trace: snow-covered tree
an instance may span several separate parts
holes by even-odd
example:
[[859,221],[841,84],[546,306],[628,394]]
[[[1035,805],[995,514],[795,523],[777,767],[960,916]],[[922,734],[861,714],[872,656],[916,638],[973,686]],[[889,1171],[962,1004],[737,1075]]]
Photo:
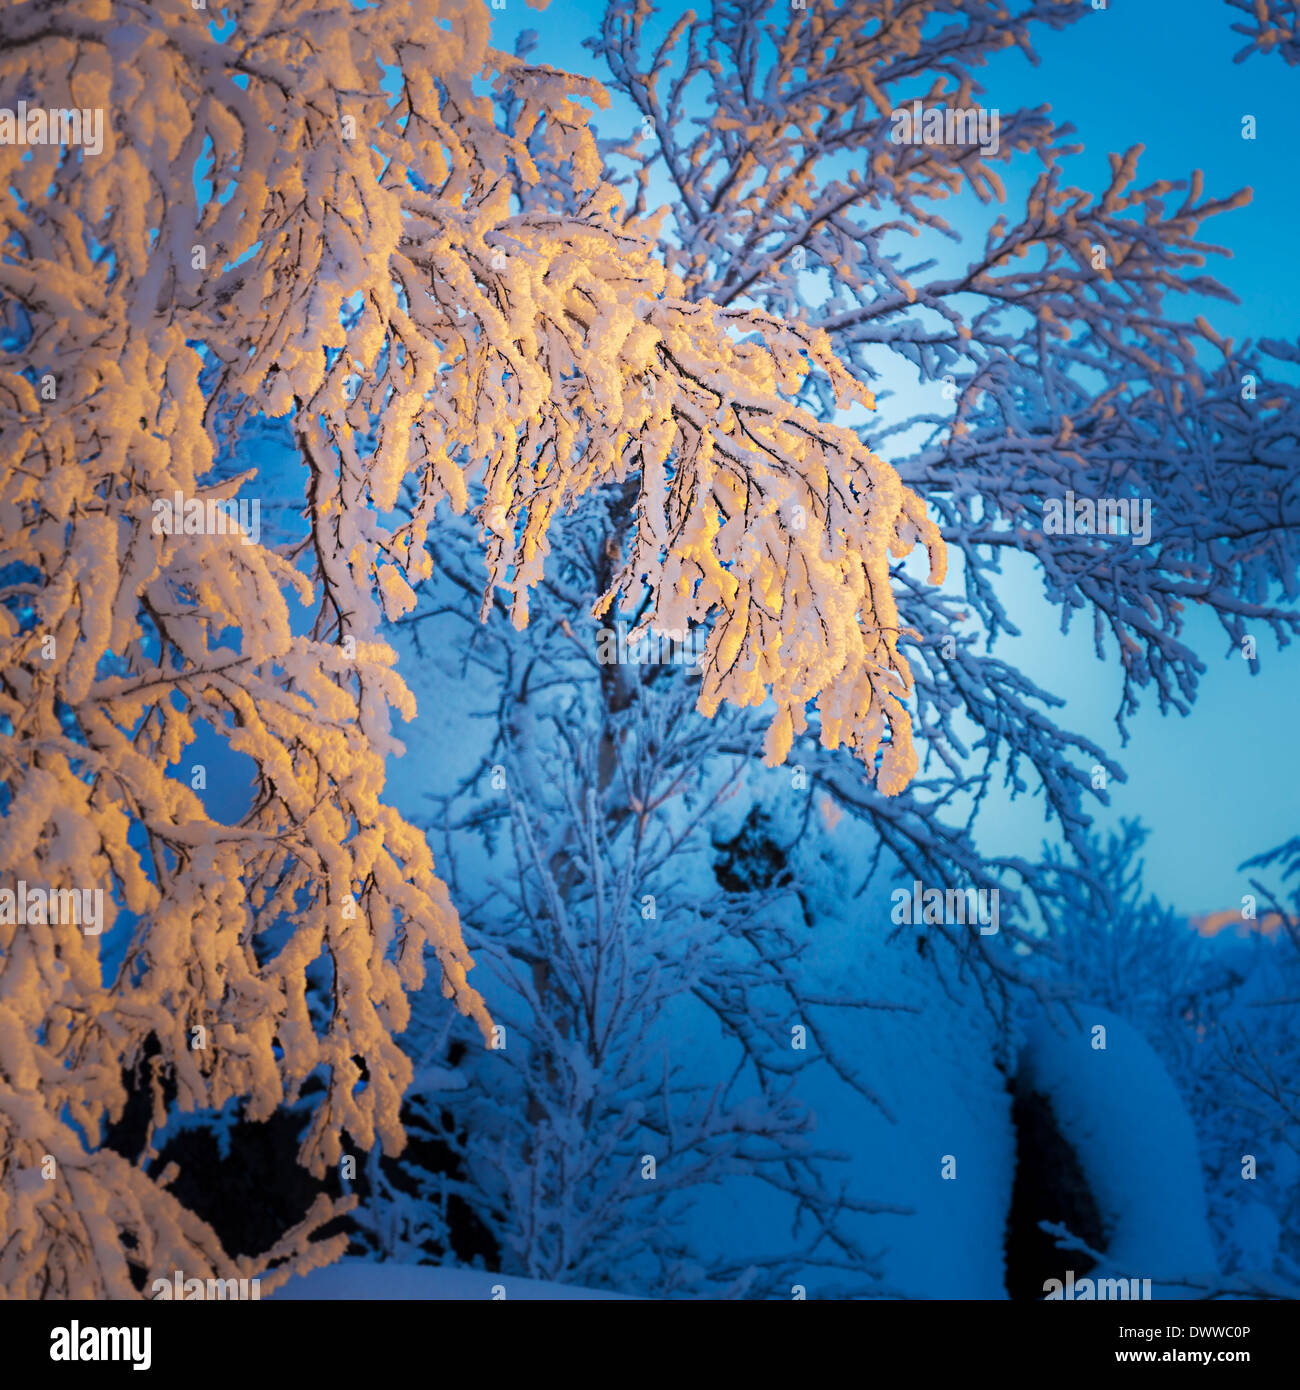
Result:
[[[1012,552],[1031,558],[1064,626],[1077,616],[1092,626],[1099,655],[1117,655],[1123,679],[1117,718],[1122,734],[1144,688],[1153,687],[1161,710],[1186,711],[1205,665],[1183,633],[1190,604],[1212,611],[1237,651],[1295,634],[1300,497],[1294,485],[1300,405],[1290,374],[1297,348],[1284,343],[1232,346],[1200,316],[1177,317],[1179,297],[1232,297],[1200,268],[1215,248],[1200,237],[1203,222],[1242,203],[1248,194],[1207,197],[1201,179],[1138,181],[1139,147],[1112,156],[1109,183],[1092,193],[1071,184],[1072,128],[1037,110],[999,110],[997,145],[897,141],[899,110],[987,110],[976,74],[1013,44],[1032,58],[1035,28],[1060,28],[1094,13],[1073,0],[918,0],[903,6],[860,0],[795,8],[769,0],[721,0],[652,34],[653,7],[611,4],[591,48],[643,120],[628,139],[603,139],[601,148],[647,210],[665,188],[664,257],[690,296],[725,305],[750,303],[823,332],[858,379],[893,390],[927,385],[938,409],[895,411],[883,389],[879,409],[854,428],[867,445],[887,452],[939,522],[965,594],[916,582],[899,566],[899,617],[915,683],[913,737],[922,753],[921,773],[904,795],[888,800],[802,738],[794,756],[911,871],[933,882],[991,873],[1044,890],[1032,862],[982,863],[966,833],[993,779],[1043,794],[1046,813],[1082,856],[1090,808],[1124,772],[1101,748],[1057,725],[1050,710],[1062,702],[991,651],[1013,627],[999,560]],[[1104,528],[1065,534],[1051,522],[1074,499],[1146,499],[1154,516],[1150,545],[1119,542]],[[1004,165],[1033,176],[1025,205],[1007,207]],[[827,393],[811,378],[803,395],[811,409],[828,410]]]
[[[336,0],[245,0],[214,17],[180,0],[131,7],[26,1],[0,11],[0,92],[6,105],[103,114],[103,143],[0,143],[0,789],[0,889],[103,893],[102,931],[0,913],[0,1229],[0,1291],[126,1297],[158,1272],[247,1273],[327,1258],[339,1242],[308,1243],[337,1207],[323,1201],[276,1249],[236,1259],[170,1194],[151,1142],[172,1111],[213,1111],[238,1098],[253,1121],[319,1087],[300,1160],[323,1176],[352,1145],[396,1153],[413,1059],[397,1042],[431,953],[443,995],[492,1039],[464,932],[422,830],[384,799],[392,713],[416,713],[383,626],[412,616],[447,512],[472,512],[485,569],[472,584],[479,616],[526,626],[536,603],[703,637],[697,710],[716,718],[713,753],[793,757],[912,874],[1044,892],[1054,879],[1026,860],[985,861],[972,822],[992,777],[1039,786],[1075,854],[1086,858],[1086,801],[1116,764],[1044,713],[1057,700],[978,645],[1012,629],[996,584],[1001,554],[1031,555],[1064,622],[1081,613],[1122,661],[1121,721],[1151,685],[1163,708],[1185,709],[1203,666],[1182,635],[1186,604],[1208,606],[1232,643],[1296,631],[1296,394],[1268,364],[1300,357],[1289,344],[1234,347],[1166,301],[1226,293],[1202,273],[1201,222],[1241,200],[1206,198],[1198,179],[1137,185],[1133,150],[1094,197],[1066,184],[1070,134],[1041,111],[1003,113],[998,152],[893,140],[900,105],[976,105],[975,73],[996,51],[1083,16],[1083,0],[846,0],[795,11],[766,0],[724,0],[644,54],[649,3],[609,7],[592,50],[641,119],[632,141],[593,133],[602,86],[492,48],[482,0],[362,5]],[[607,953],[646,989],[656,957],[608,935],[608,894],[655,878],[658,850],[621,844],[645,809],[593,811],[588,792],[611,787],[616,749],[601,745],[555,787],[525,776],[508,818],[517,840],[511,926],[546,934],[571,912],[585,953],[564,987],[574,1001]],[[267,419],[284,421],[297,466],[293,520],[270,537],[228,522],[266,486],[248,446]],[[617,493],[594,586],[557,583],[551,527],[570,508]],[[1072,495],[1153,501],[1155,545],[1054,531],[1048,516]],[[987,208],[1004,195],[997,165],[1015,159],[1042,166],[1024,209],[990,218],[982,247],[966,250],[938,207],[957,196]],[[900,369],[946,390],[947,409],[901,419],[867,412]],[[128,1159],[99,1142],[137,1086],[153,1100],[144,1150]],[[573,1052],[557,990],[521,977],[521,1019]],[[697,1132],[769,1170],[787,1150],[752,1151],[724,1111]],[[748,968],[785,989],[780,933],[746,944]],[[750,1053],[751,1077],[784,1141],[799,1126]],[[1003,1000],[1010,964],[967,931],[960,939]],[[530,847],[555,816],[567,828],[560,869]],[[553,712],[512,746],[555,759]],[[539,1062],[528,1098],[557,1106],[566,1082]],[[476,933],[500,980],[520,968],[501,941]],[[657,795],[685,800],[676,765],[655,763]],[[964,598],[939,590],[949,550],[959,554]],[[638,700],[633,735],[666,727]],[[670,180],[672,205],[651,211],[653,178]],[[722,908],[707,924],[720,944],[736,924]],[[248,782],[215,797],[207,773]]]
[[[1300,900],[1258,879],[1235,924],[1224,913],[1208,936],[1143,890],[1139,854],[1147,833],[1135,822],[1095,846],[1092,861],[1110,891],[1104,897],[1052,855],[1061,883],[1051,924],[1052,954],[1038,956],[1038,967],[1059,974],[1081,1006],[1106,1008],[1133,1024],[1161,1056],[1195,1125],[1222,1279],[1211,1278],[1213,1271],[1186,1270],[1210,1292],[1294,1297],[1300,1278],[1300,1200],[1295,1179],[1300,1173],[1300,934]],[[1281,873],[1283,883],[1300,873],[1300,842],[1292,840],[1242,866]]]
[[[630,140],[608,134],[599,148],[635,195],[631,214],[662,217],[662,255],[691,298],[750,305],[822,330],[863,381],[942,385],[943,411],[891,413],[889,402],[856,429],[866,444],[890,452],[962,554],[964,599],[915,581],[904,564],[893,567],[915,686],[921,777],[894,797],[818,745],[816,720],[791,746],[819,792],[870,827],[868,874],[883,862],[929,882],[1003,888],[1006,936],[990,944],[969,930],[936,927],[974,961],[1001,1016],[1012,977],[1046,995],[1074,993],[1132,1007],[1136,985],[1172,1067],[1195,1046],[1187,1012],[1212,1016],[1228,986],[1169,912],[1142,901],[1132,862],[1141,833],[1132,827],[1107,848],[1088,835],[1088,802],[1124,773],[1100,748],[1056,725],[1049,710],[1063,701],[987,650],[1013,627],[999,587],[1003,552],[1030,555],[1064,624],[1079,614],[1093,625],[1099,655],[1120,656],[1119,728],[1151,685],[1163,710],[1187,711],[1204,663],[1183,635],[1187,606],[1208,605],[1239,652],[1268,630],[1284,643],[1297,628],[1295,456],[1300,413],[1286,367],[1298,354],[1284,342],[1234,348],[1200,317],[1180,321],[1170,307],[1179,296],[1228,297],[1206,274],[1200,223],[1243,200],[1205,198],[1200,182],[1137,184],[1137,150],[1112,160],[1111,183],[1093,198],[1067,185],[1071,133],[1040,112],[1001,112],[1001,153],[893,141],[894,113],[916,97],[932,108],[975,105],[974,71],[1010,40],[1028,48],[1032,27],[1080,19],[1087,7],[925,3],[894,9],[867,2],[796,10],[756,0],[682,18],[649,37],[658,18],[648,4],[609,7],[593,49],[641,120]],[[609,587],[591,557],[627,554],[645,492],[630,483],[597,542],[556,540],[527,640],[507,653],[474,638],[471,657],[498,677],[500,740],[537,689],[552,689],[560,647],[593,643],[568,620]],[[540,720],[490,756],[569,768],[579,752],[608,743],[610,712],[650,704],[681,672],[635,676],[615,668],[601,678],[613,691],[600,714],[567,712],[564,737]],[[1041,789],[1072,856],[988,860],[972,834],[985,789],[1001,774],[1018,790]],[[597,826],[612,834],[626,808],[593,815],[583,801],[509,799],[500,794],[495,817],[582,844],[587,876],[615,871],[587,842]],[[1117,545],[1114,533],[1054,528],[1049,519],[1071,496],[1145,499],[1156,516],[1151,546]],[[998,163],[1033,159],[1042,169],[1023,213],[993,215],[973,254],[938,206],[960,194],[969,215],[1004,198]],[[1004,947],[1030,941],[1028,904],[1011,884],[1026,885],[1055,926],[1068,923],[1067,969],[1025,968]],[[515,910],[502,922],[481,876],[477,937],[508,955],[529,915],[517,885]],[[496,1090],[488,1070],[482,1089],[517,1127],[519,1154],[539,1102]],[[712,730],[714,754],[748,757],[758,732],[742,719]],[[509,1241],[520,1205],[481,1191],[472,1199],[500,1215]],[[578,1124],[557,1148],[579,1167],[595,1140]],[[564,1028],[565,996],[530,1000],[532,1013]],[[800,399],[829,419],[834,403],[811,377]],[[569,207],[562,171],[552,170],[553,199]],[[630,618],[649,627],[655,611],[647,597]],[[533,841],[515,850],[526,881]],[[636,965],[637,934],[618,944]],[[919,235],[925,251],[908,258],[906,240]],[[459,834],[479,821],[451,813]],[[643,970],[656,957],[641,939]]]
[[1232,30],[1249,38],[1250,42],[1235,55],[1235,61],[1241,62],[1255,53],[1277,53],[1290,65],[1300,64],[1300,13],[1297,9],[1296,0],[1227,0],[1233,8],[1245,12],[1246,19],[1232,24]]
[[[774,702],[767,756],[779,762],[816,701],[823,743],[850,746],[890,792],[915,772],[890,561],[923,540],[939,578],[944,548],[917,495],[849,429],[799,403],[811,375],[845,405],[871,399],[819,332],[756,308],[689,297],[658,251],[653,223],[624,214],[587,124],[597,85],[492,50],[480,0],[357,7],[344,0],[254,0],[229,7],[225,24],[179,0],[143,7],[13,4],[0,15],[0,88],[28,107],[100,113],[103,142],[0,144],[0,301],[3,305],[0,652],[4,822],[0,858],[15,888],[103,893],[102,932],[0,916],[0,1226],[16,1233],[0,1250],[0,1287],[11,1294],[127,1295],[160,1271],[230,1272],[231,1258],[167,1193],[168,1178],[99,1144],[125,1103],[125,1073],[144,1067],[155,1116],[245,1098],[252,1119],[295,1097],[313,1073],[326,1079],[300,1158],[319,1175],[339,1160],[345,1131],[362,1147],[400,1148],[399,1106],[412,1066],[396,1042],[431,950],[447,997],[489,1030],[456,916],[422,835],[381,800],[392,712],[415,713],[378,624],[407,611],[431,563],[426,541],[439,502],[463,509],[474,478],[489,581],[523,625],[555,515],[597,485],[637,476],[640,494],[627,552],[601,602],[648,585],[660,627],[708,623],[701,708]],[[287,418],[301,463],[302,536],[273,546],[231,516],[253,516],[255,468],[219,468],[258,417]],[[207,802],[191,747],[205,732],[252,769],[244,803],[232,813]],[[319,1027],[308,1009],[308,968],[324,959],[333,1006]],[[298,1252],[306,1227],[291,1241],[241,1273]],[[403,482],[415,479],[416,506],[393,515]]]
[[[603,547],[628,503],[620,489],[607,489],[556,529],[553,559],[526,630],[477,625],[455,594],[471,587],[478,557],[464,532],[444,525],[434,540],[437,576],[418,612],[403,623],[414,655],[456,651],[472,674],[455,727],[484,729],[474,764],[450,789],[445,775],[428,781],[444,790],[424,817],[438,842],[498,1033],[486,1051],[418,1009],[410,1040],[439,1071],[412,1110],[457,1153],[459,1176],[439,1179],[425,1224],[445,1224],[444,1202],[460,1199],[485,1223],[501,1253],[502,1273],[665,1296],[685,1292],[756,1296],[790,1287],[812,1265],[842,1272],[846,1288],[878,1288],[873,1260],[844,1218],[883,1209],[815,1135],[815,1118],[796,1086],[805,1066],[828,1066],[869,1101],[876,1099],[860,1068],[827,1044],[821,1010],[871,1008],[875,1000],[819,998],[800,969],[801,943],[826,907],[818,898],[818,841],[807,833],[810,798],[764,807],[745,786],[748,758],[722,751],[742,736],[742,711],[694,714],[700,680],[691,633],[637,637],[580,617],[583,594],[599,590],[614,560]],[[750,1246],[704,1253],[690,1232],[689,1209],[702,1191],[765,1188],[785,1195],[797,1232],[788,1250]],[[394,1183],[365,1197],[371,1221],[415,1221],[420,1204]],[[401,1163],[412,1184],[421,1180],[418,1165]]]
[[1233,1012],[1215,1036],[1215,1095],[1235,1122],[1225,1128],[1222,1150],[1226,1186],[1240,1199],[1244,1175],[1243,1155],[1259,1143],[1265,1152],[1253,1156],[1267,1195],[1256,1200],[1255,1212],[1264,1211],[1267,1230],[1250,1233],[1266,1255],[1271,1252],[1276,1270],[1300,1289],[1300,837],[1294,837],[1246,863],[1259,874],[1250,881],[1259,898],[1242,906],[1253,911],[1254,947]]

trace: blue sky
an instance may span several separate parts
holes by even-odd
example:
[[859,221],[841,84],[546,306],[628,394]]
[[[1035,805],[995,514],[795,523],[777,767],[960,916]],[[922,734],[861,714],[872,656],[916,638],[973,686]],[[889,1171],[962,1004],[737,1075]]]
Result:
[[[988,68],[989,101],[1008,107],[1048,102],[1057,118],[1074,123],[1086,150],[1075,162],[1074,181],[1094,187],[1106,176],[1108,154],[1141,142],[1146,148],[1139,170],[1149,177],[1182,177],[1199,167],[1208,193],[1222,195],[1249,186],[1252,203],[1205,224],[1206,239],[1231,251],[1232,259],[1214,258],[1207,269],[1234,291],[1240,303],[1215,302],[1204,311],[1221,333],[1238,340],[1300,335],[1300,279],[1296,267],[1296,227],[1300,225],[1300,183],[1295,176],[1295,123],[1300,75],[1276,57],[1231,61],[1244,42],[1229,29],[1237,13],[1220,0],[1113,0],[1109,9],[1090,13],[1068,30],[1039,37],[1037,68],[1012,53]],[[1027,573],[1023,599],[1014,606],[1026,635],[1006,648],[1034,679],[1068,697],[1063,721],[1119,755],[1129,781],[1111,788],[1114,815],[1139,815],[1153,830],[1145,853],[1148,888],[1189,914],[1236,904],[1249,885],[1235,867],[1243,859],[1300,831],[1300,741],[1295,737],[1300,645],[1278,652],[1271,640],[1260,642],[1261,671],[1253,678],[1240,654],[1230,654],[1218,625],[1194,613],[1187,631],[1207,667],[1192,715],[1160,717],[1149,700],[1122,749],[1113,721],[1117,700],[1117,667],[1096,662],[1088,629],[1078,624],[1067,639],[1056,633],[1056,615],[1034,601]],[[1042,822],[1037,803],[1002,809],[989,847],[1024,852]],[[1256,117],[1256,140],[1242,139],[1242,116]]]
[[[1142,143],[1141,183],[1204,171],[1206,193],[1221,196],[1249,186],[1253,202],[1204,225],[1203,238],[1230,251],[1232,259],[1212,257],[1206,269],[1236,293],[1239,303],[1182,301],[1170,307],[1180,318],[1204,311],[1219,331],[1236,340],[1300,335],[1300,286],[1296,266],[1296,227],[1300,225],[1300,182],[1294,175],[1298,73],[1273,56],[1232,62],[1245,41],[1229,27],[1240,15],[1221,0],[1113,0],[1062,32],[1039,31],[1037,67],[1013,49],[981,71],[986,104],[1004,110],[1047,103],[1058,120],[1072,122],[1086,150],[1069,167],[1071,181],[1092,189],[1104,185],[1108,155]],[[1006,600],[1024,635],[997,649],[1045,687],[1069,698],[1059,722],[1092,738],[1123,763],[1129,780],[1111,786],[1112,808],[1099,814],[1098,824],[1138,815],[1153,831],[1145,852],[1148,888],[1179,909],[1194,914],[1236,905],[1248,886],[1238,863],[1300,831],[1300,743],[1293,730],[1300,679],[1300,643],[1281,652],[1260,632],[1261,671],[1254,677],[1212,621],[1190,616],[1187,633],[1208,667],[1191,716],[1159,715],[1151,698],[1130,722],[1131,741],[1123,747],[1114,722],[1119,696],[1119,667],[1095,660],[1090,627],[1079,622],[1063,637],[1027,563],[1006,572]],[[602,72],[581,41],[596,32],[600,3],[555,3],[538,12],[518,0],[493,14],[494,42],[511,49],[520,29],[535,28],[540,40],[530,59],[601,77]],[[1022,798],[1014,804],[992,800],[980,840],[989,851],[1033,855],[1044,834],[1042,800]],[[595,122],[601,134],[622,134],[631,123],[619,102]],[[1256,139],[1242,139],[1242,117],[1255,117]],[[670,22],[686,7],[665,4],[659,21]],[[1007,180],[1011,206],[1025,182]]]

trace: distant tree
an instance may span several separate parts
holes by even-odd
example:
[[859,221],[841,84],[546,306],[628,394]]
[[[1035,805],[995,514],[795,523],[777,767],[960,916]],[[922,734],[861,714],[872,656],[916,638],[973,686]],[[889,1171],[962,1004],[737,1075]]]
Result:
[[[816,1118],[797,1086],[805,1066],[829,1067],[869,1101],[879,1103],[861,1068],[829,1044],[824,1011],[890,1006],[846,994],[829,1000],[810,988],[800,962],[802,940],[825,909],[815,878],[840,881],[843,865],[818,860],[814,802],[767,810],[744,785],[745,758],[723,751],[740,736],[740,711],[699,719],[695,633],[606,627],[574,615],[577,595],[598,588],[614,561],[603,549],[624,499],[608,489],[557,528],[549,574],[524,632],[497,623],[480,630],[454,593],[473,584],[473,542],[447,525],[435,540],[437,580],[407,626],[417,660],[450,650],[465,664],[466,718],[489,731],[480,760],[426,815],[447,872],[499,1034],[487,1050],[417,1007],[412,1040],[447,1081],[415,1097],[414,1111],[457,1155],[459,1176],[439,1179],[425,1223],[446,1225],[446,1203],[461,1200],[493,1234],[505,1273],[654,1295],[783,1296],[814,1265],[861,1294],[880,1288],[878,1265],[845,1218],[892,1208],[870,1198],[839,1155],[816,1141]],[[690,1210],[706,1190],[734,1183],[784,1194],[797,1228],[789,1249],[767,1249],[756,1230],[749,1246],[705,1253],[691,1234]],[[417,1226],[421,1202],[396,1191],[366,1199],[377,1208]],[[735,835],[722,830],[720,818],[733,799],[745,811]],[[418,1183],[421,1164],[402,1160],[399,1169]]]
[[1300,1139],[1300,837],[1295,837],[1249,860],[1243,867],[1256,870],[1259,876],[1250,880],[1259,897],[1254,906],[1268,946],[1259,952],[1240,995],[1240,1006],[1216,1036],[1217,1090],[1223,1105],[1239,1118],[1225,1147],[1233,1185],[1240,1191],[1243,1139],[1262,1138],[1268,1151],[1255,1157],[1262,1169],[1278,1229],[1277,1271],[1300,1289]]
[[1200,1018],[1199,1001],[1206,972],[1201,942],[1172,909],[1145,893],[1140,852],[1150,833],[1137,821],[1123,820],[1119,830],[1095,839],[1089,860],[1108,893],[1101,895],[1089,880],[1071,872],[1062,854],[1049,851],[1045,861],[1059,877],[1055,914],[1049,923],[1049,940],[1071,995],[1098,1004],[1142,1026],[1150,1041],[1156,1042],[1172,1028],[1180,1034]]
[[[1159,1052],[1195,1123],[1224,1282],[1215,1291],[1293,1297],[1300,1288],[1300,1199],[1293,1176],[1300,1170],[1300,884],[1270,890],[1264,878],[1251,880],[1257,896],[1244,905],[1239,934],[1225,921],[1216,937],[1200,936],[1186,920],[1143,891],[1139,854],[1147,833],[1136,822],[1127,822],[1091,855],[1100,877],[1110,888],[1109,905],[1075,873],[1063,872],[1050,927],[1051,951],[1036,956],[1036,968],[1059,975],[1069,997],[1108,1008],[1135,1025]],[[1292,840],[1242,866],[1280,874],[1283,883],[1300,875],[1300,840]],[[1273,1253],[1262,1265],[1260,1261],[1261,1215],[1276,1225]]]

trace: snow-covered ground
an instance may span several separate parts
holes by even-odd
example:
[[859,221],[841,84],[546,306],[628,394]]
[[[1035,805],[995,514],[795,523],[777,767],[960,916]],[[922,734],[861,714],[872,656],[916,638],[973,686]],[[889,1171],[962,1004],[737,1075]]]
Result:
[[[827,998],[880,1000],[893,1008],[818,1008],[814,1020],[826,1040],[878,1096],[879,1107],[852,1088],[826,1062],[812,1066],[799,1078],[799,1096],[816,1114],[815,1145],[846,1155],[830,1172],[856,1197],[898,1210],[843,1217],[845,1224],[877,1256],[883,1294],[913,1298],[1004,1299],[1004,1233],[1014,1173],[1015,1143],[1006,1079],[994,1064],[995,1030],[974,986],[946,962],[952,996],[944,992],[932,959],[918,954],[915,928],[904,926],[891,942],[890,899],[882,887],[857,898],[823,875],[824,891],[800,961],[809,993]],[[763,1219],[769,1245],[790,1240],[790,1214],[765,1199],[761,1212],[746,1200],[747,1184],[737,1183],[712,1193],[694,1216],[701,1247],[733,1248],[746,1237],[755,1246],[755,1223]],[[832,1296],[841,1279],[835,1271],[813,1267],[805,1277],[806,1297]],[[833,843],[850,842],[855,828],[846,822],[829,834]],[[944,1161],[955,1159],[955,1177],[943,1177]]]
[[1120,1277],[1153,1279],[1156,1297],[1179,1297],[1178,1288],[1160,1286],[1160,1279],[1212,1278],[1216,1266],[1196,1137],[1189,1115],[1167,1071],[1150,1045],[1126,1022],[1098,1007],[1079,1007],[1080,1027],[1061,1020],[1058,1027],[1041,1018],[1031,1029],[1021,1054],[1022,1074],[1033,1089],[1048,1097],[1061,1134],[1076,1154],[1107,1231],[1106,1264]]
[[[894,930],[886,876],[856,898],[861,829],[844,822],[821,829],[806,863],[790,861],[800,885],[817,899],[799,962],[808,994],[826,999],[869,998],[892,1008],[818,1007],[811,1022],[879,1097],[875,1106],[823,1061],[799,1075],[798,1096],[816,1114],[815,1146],[844,1156],[831,1170],[853,1198],[888,1210],[842,1218],[855,1237],[878,1254],[879,1290],[888,1297],[1005,1299],[1004,1241],[1017,1155],[1007,1075],[996,1065],[998,1030],[973,983],[948,959],[936,960],[937,938],[922,955],[917,925]],[[1108,1264],[1128,1277],[1212,1278],[1216,1267],[1196,1135],[1178,1090],[1147,1040],[1119,1018],[1092,1008],[1081,1033],[1031,1019],[1020,1061],[1028,1080],[1049,1097],[1061,1134],[1075,1151],[1106,1228]],[[440,660],[464,635],[453,619],[425,623],[421,651],[402,633],[400,671],[416,694],[422,717],[396,731],[408,744],[407,757],[390,760],[391,796],[403,812],[419,819],[430,792],[445,791],[472,771],[490,736],[497,692],[481,668]],[[605,1298],[613,1295],[467,1270],[348,1262],[292,1282],[280,1298],[494,1298]],[[797,1247],[809,1237],[806,1227],[792,1234],[793,1203],[753,1178],[737,1175],[702,1189],[682,1219],[682,1235],[702,1260]],[[655,1020],[657,1041],[701,1085],[724,1079],[735,1065],[734,1048],[699,1002],[686,995]],[[737,826],[755,800],[777,804],[763,780],[787,775],[754,770],[728,809]],[[835,1296],[842,1276],[814,1259],[799,1277],[808,1297]],[[713,888],[707,857],[680,867],[680,893],[699,900]],[[471,883],[486,878],[487,855],[464,836],[458,846],[459,868]],[[1090,1027],[1100,1023],[1107,1029],[1107,1048],[1094,1049]]]
[[490,1300],[571,1300],[624,1301],[623,1295],[495,1274],[464,1268],[406,1265],[393,1262],[377,1264],[357,1259],[348,1259],[292,1279],[272,1297],[284,1300]]

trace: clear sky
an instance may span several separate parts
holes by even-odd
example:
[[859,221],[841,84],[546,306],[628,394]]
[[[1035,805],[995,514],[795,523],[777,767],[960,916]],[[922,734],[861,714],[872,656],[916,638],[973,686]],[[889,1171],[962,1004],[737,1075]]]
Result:
[[[1295,131],[1300,105],[1300,72],[1272,56],[1232,62],[1244,41],[1229,28],[1238,15],[1221,0],[1116,0],[1063,32],[1040,36],[1036,69],[1013,53],[988,69],[986,101],[1011,107],[1049,102],[1057,118],[1073,122],[1085,147],[1072,177],[1087,187],[1102,183],[1108,152],[1145,145],[1140,171],[1153,179],[1204,171],[1207,193],[1221,195],[1249,186],[1253,202],[1205,225],[1207,239],[1232,251],[1232,260],[1214,258],[1208,269],[1237,294],[1239,304],[1215,302],[1204,310],[1220,332],[1237,340],[1300,337],[1300,272],[1296,271],[1300,200]],[[1114,814],[1140,815],[1153,831],[1146,850],[1148,887],[1190,914],[1236,904],[1248,885],[1235,867],[1243,859],[1300,831],[1300,741],[1295,728],[1300,699],[1300,645],[1280,652],[1260,634],[1261,671],[1255,678],[1212,621],[1191,615],[1187,633],[1208,667],[1192,715],[1160,717],[1149,700],[1122,751],[1114,725],[1118,667],[1096,662],[1088,626],[1078,623],[1067,639],[1059,636],[1055,614],[1028,598],[1014,606],[1026,636],[1005,649],[1042,685],[1068,697],[1063,721],[1118,754],[1130,780],[1111,789]],[[1003,812],[989,847],[1024,852],[1042,819],[1036,802]],[[1241,138],[1244,115],[1256,117],[1256,140]],[[1027,573],[1022,592],[1034,593]]]
[[[1003,110],[1048,103],[1057,119],[1073,123],[1086,150],[1070,166],[1071,181],[1092,189],[1104,185],[1108,154],[1142,143],[1141,182],[1204,171],[1207,194],[1224,195],[1249,186],[1253,202],[1204,225],[1206,239],[1231,251],[1231,259],[1214,257],[1206,269],[1233,290],[1240,302],[1170,305],[1180,317],[1204,311],[1218,330],[1234,340],[1300,337],[1300,272],[1296,268],[1300,202],[1295,125],[1300,108],[1300,72],[1273,55],[1232,62],[1245,41],[1229,27],[1241,15],[1221,0],[1113,0],[1060,33],[1041,29],[1035,42],[1041,62],[1033,67],[1015,50],[983,69],[984,103]],[[1300,702],[1300,643],[1280,652],[1260,633],[1261,672],[1255,677],[1212,622],[1189,617],[1188,633],[1208,668],[1192,715],[1160,717],[1151,698],[1130,722],[1131,742],[1123,748],[1113,721],[1119,698],[1119,666],[1095,660],[1089,624],[1079,622],[1063,637],[1028,565],[1006,567],[1006,602],[1025,635],[997,649],[1044,687],[1069,698],[1059,722],[1091,737],[1121,761],[1129,781],[1111,786],[1112,806],[1098,821],[1138,815],[1153,830],[1146,851],[1148,889],[1192,915],[1237,904],[1247,885],[1238,862],[1300,831],[1300,747],[1295,718]],[[595,32],[603,4],[557,0],[541,11],[509,0],[493,16],[494,42],[509,49],[520,29],[536,29],[540,40],[530,59],[601,77],[602,73],[581,41]],[[1042,801],[1023,797],[1014,805],[992,801],[980,842],[990,851],[1033,855],[1043,834]],[[628,113],[618,104],[595,121],[601,134],[627,131]],[[1242,139],[1242,117],[1255,116],[1256,139]],[[1022,180],[1008,179],[1008,199],[1013,203],[1032,171]],[[686,7],[668,3],[659,12],[668,23]]]

